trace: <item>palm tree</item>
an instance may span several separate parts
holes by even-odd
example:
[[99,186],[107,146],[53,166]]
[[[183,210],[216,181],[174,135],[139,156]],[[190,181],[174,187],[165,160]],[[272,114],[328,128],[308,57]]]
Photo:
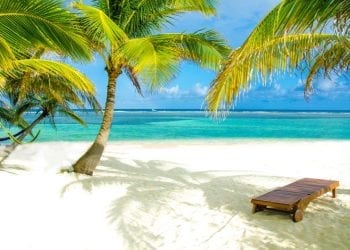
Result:
[[312,82],[315,76],[320,74],[327,75],[332,71],[339,72],[345,72],[349,70],[350,60],[350,0],[331,0],[327,1],[311,0],[283,0],[260,22],[240,48],[233,51],[223,66],[219,74],[212,84],[206,99],[209,111],[215,114],[220,110],[228,110],[241,92],[249,89],[252,82],[259,81],[264,83],[274,74],[284,71],[292,72],[299,67],[306,65],[309,72],[305,85],[305,93],[307,97],[312,92]]
[[[57,111],[64,112],[74,118],[79,120],[72,111],[69,105],[73,104],[80,106],[86,101],[96,104],[93,95],[95,90],[91,81],[78,71],[69,65],[56,61],[44,59],[40,57],[68,57],[76,61],[86,61],[92,58],[92,52],[79,24],[76,15],[63,8],[61,0],[23,0],[19,1],[3,0],[0,3],[0,87],[15,108],[10,115],[8,107],[2,107],[1,117],[11,124],[17,125],[22,128],[19,135],[24,138],[36,124],[47,116],[53,115]],[[34,107],[39,107],[42,112],[38,118],[30,126],[22,117],[23,112]]]
[[109,137],[114,111],[116,84],[117,79],[124,71],[140,94],[141,90],[140,82],[147,83],[150,89],[154,90],[166,83],[175,76],[179,69],[179,61],[186,60],[196,62],[201,66],[217,70],[222,59],[229,53],[229,49],[221,38],[213,31],[205,31],[188,34],[184,33],[159,33],[165,23],[170,23],[172,17],[177,14],[188,11],[198,11],[205,14],[215,14],[215,0],[148,0],[140,1],[136,0],[118,1],[94,0],[94,6],[87,6],[80,3],[74,3],[74,7],[80,11],[82,24],[88,37],[95,49],[103,59],[108,77],[107,94],[103,120],[98,134],[94,142],[88,150],[73,166],[75,172],[91,175],[99,162]]
[[[69,82],[65,79],[59,76],[49,76],[36,73],[29,76],[27,71],[25,74],[21,74],[14,78],[8,78],[1,91],[0,114],[0,122],[5,123],[23,128],[20,132],[16,134],[17,138],[13,142],[11,146],[6,149],[9,155],[25,137],[30,134],[34,127],[39,124],[42,120],[48,118],[51,124],[55,127],[55,115],[60,114],[68,117],[85,126],[85,122],[74,112],[73,108],[85,108],[88,103],[95,111],[99,110],[100,106],[92,93]],[[26,112],[34,110],[37,112],[37,117],[29,124],[23,117]],[[13,139],[14,136],[9,136],[9,139]]]

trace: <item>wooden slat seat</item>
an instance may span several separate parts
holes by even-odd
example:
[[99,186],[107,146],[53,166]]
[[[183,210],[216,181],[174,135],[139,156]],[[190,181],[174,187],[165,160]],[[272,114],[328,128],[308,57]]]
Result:
[[304,211],[309,203],[313,200],[325,193],[332,191],[332,197],[335,198],[336,194],[336,189],[339,185],[339,181],[305,178],[296,181],[283,187],[278,188],[262,195],[254,198],[250,201],[253,203],[253,213],[266,209],[282,211],[290,213],[292,216],[293,221],[297,222],[302,220]]

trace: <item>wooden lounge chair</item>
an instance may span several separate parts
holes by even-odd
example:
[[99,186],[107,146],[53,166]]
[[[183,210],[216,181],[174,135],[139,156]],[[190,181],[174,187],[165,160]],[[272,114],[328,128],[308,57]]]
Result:
[[318,179],[304,178],[285,186],[276,189],[260,196],[254,198],[250,201],[253,203],[253,213],[267,209],[272,210],[283,211],[291,214],[294,222],[302,221],[304,211],[310,202],[325,193],[332,191],[332,197],[335,198],[336,194],[336,189],[339,185],[339,181]]

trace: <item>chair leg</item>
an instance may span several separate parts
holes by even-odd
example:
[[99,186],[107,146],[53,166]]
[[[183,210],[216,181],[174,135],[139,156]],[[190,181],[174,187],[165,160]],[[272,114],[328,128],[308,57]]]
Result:
[[263,211],[266,207],[267,206],[254,204],[253,205],[252,213],[257,213],[255,212]]
[[332,198],[336,198],[336,189],[334,189],[336,188],[332,189]]
[[294,213],[292,218],[294,222],[298,222],[302,220],[303,218],[303,210],[301,209],[297,209]]
[[256,213],[257,211],[256,212],[257,206],[256,204],[253,204],[252,213]]

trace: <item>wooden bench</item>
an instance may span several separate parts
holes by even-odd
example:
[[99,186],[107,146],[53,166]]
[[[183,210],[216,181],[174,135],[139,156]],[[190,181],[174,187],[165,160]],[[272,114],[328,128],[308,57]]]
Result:
[[260,196],[254,198],[250,201],[253,203],[253,213],[267,209],[272,210],[283,211],[291,214],[294,222],[302,221],[304,211],[310,202],[325,193],[332,191],[332,197],[335,198],[336,196],[336,189],[339,185],[339,181],[307,178],[304,178],[285,186],[276,189]]

